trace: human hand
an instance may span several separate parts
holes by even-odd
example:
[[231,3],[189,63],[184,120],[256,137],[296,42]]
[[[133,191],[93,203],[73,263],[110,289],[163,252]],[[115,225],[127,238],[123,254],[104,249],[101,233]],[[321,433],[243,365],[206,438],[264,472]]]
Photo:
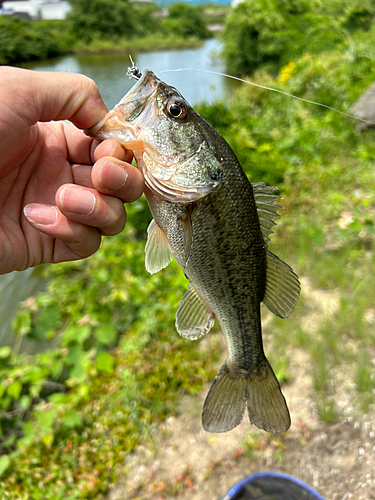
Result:
[[107,110],[93,81],[81,75],[62,73],[45,73],[1,66],[0,76],[0,274],[35,266],[42,263],[69,261],[87,257],[95,252],[100,246],[101,235],[115,235],[123,230],[126,220],[126,214],[123,202],[135,201],[143,192],[143,175],[130,164],[132,153],[123,149],[113,141],[104,141],[98,145],[80,130],[92,127],[106,114]]

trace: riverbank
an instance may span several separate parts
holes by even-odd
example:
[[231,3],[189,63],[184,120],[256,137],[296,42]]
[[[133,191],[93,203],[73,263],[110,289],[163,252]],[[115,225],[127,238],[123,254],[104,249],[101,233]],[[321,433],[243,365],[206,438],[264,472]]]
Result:
[[[151,51],[169,49],[196,48],[204,44],[204,39],[194,36],[181,36],[171,33],[152,33],[148,35],[119,38],[106,39],[97,35],[90,40],[77,40],[72,34],[67,23],[63,21],[27,21],[15,18],[6,18],[0,15],[0,65],[21,65],[28,62],[46,60],[65,55],[73,54],[82,55],[87,54],[122,53],[135,54],[142,51]],[[34,43],[29,43],[30,39]]]
[[203,45],[204,40],[194,37],[189,37],[185,38],[172,35],[162,36],[148,35],[150,36],[138,37],[129,39],[122,39],[115,41],[99,39],[93,40],[89,45],[78,41],[73,47],[71,53],[78,55],[91,54],[116,53],[121,53],[134,54],[143,51],[151,52],[152,51],[172,49],[196,48]]
[[[136,53],[140,51],[147,51],[167,49],[193,48],[202,45],[204,40],[213,36],[219,32],[226,14],[226,10],[189,6],[183,3],[171,5],[166,12],[155,6],[130,6],[125,3],[118,4],[120,11],[114,15],[109,4],[101,3],[102,12],[95,10],[86,13],[83,5],[74,5],[67,20],[26,20],[16,17],[0,16],[0,64],[22,64],[29,61],[43,60],[69,54],[124,52]],[[210,23],[211,32],[207,27]]]

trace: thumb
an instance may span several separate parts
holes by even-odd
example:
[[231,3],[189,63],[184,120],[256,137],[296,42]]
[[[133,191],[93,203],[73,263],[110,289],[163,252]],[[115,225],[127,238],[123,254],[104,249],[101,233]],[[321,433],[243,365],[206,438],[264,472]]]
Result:
[[22,109],[17,109],[18,112],[30,126],[40,121],[47,122],[53,120],[68,120],[81,129],[90,128],[104,117],[107,110],[95,82],[88,77],[78,74],[58,72],[40,72],[15,68],[7,68],[8,75],[3,75],[7,80],[7,85],[12,85],[18,95],[17,103],[21,104]]

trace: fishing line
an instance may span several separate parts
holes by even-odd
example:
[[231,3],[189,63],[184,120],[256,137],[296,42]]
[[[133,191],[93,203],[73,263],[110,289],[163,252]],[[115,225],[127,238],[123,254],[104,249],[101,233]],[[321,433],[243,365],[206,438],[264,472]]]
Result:
[[265,86],[246,80],[230,75],[218,72],[213,71],[194,68],[184,68],[180,69],[175,69],[163,70],[158,73],[174,72],[191,71],[202,72],[222,76],[229,78],[263,89],[268,90],[282,94],[307,103],[323,107],[338,113],[342,115],[365,123],[371,125],[375,125],[375,123],[355,116],[344,112],[330,106],[317,102],[313,101],[273,88]]

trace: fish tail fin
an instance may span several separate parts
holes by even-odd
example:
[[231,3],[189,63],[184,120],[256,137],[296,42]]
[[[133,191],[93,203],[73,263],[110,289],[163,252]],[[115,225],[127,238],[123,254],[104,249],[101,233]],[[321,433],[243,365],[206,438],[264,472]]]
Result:
[[291,423],[289,411],[278,381],[269,362],[265,358],[264,371],[264,376],[247,380],[247,405],[249,420],[258,427],[270,432],[275,433],[283,432],[289,429]]
[[255,376],[253,372],[240,369],[235,366],[228,366],[226,361],[216,376],[206,397],[202,413],[202,423],[205,431],[218,433],[229,431],[241,423],[247,405],[250,422],[260,428],[273,433],[279,433],[287,430],[290,426],[290,415],[278,382],[269,363],[266,359]]

